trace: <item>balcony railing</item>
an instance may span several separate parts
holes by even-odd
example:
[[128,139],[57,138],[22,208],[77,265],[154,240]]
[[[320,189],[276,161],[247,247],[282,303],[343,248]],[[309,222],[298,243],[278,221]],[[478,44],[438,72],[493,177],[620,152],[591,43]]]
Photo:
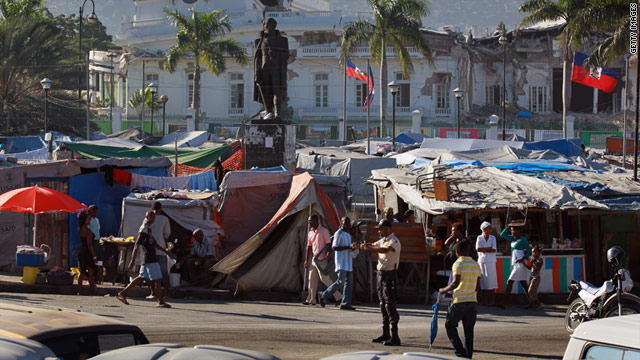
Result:
[[244,109],[242,108],[229,108],[228,110],[228,114],[231,116],[240,116],[244,115]]
[[451,108],[435,108],[434,111],[435,115],[438,116],[449,116],[451,113]]
[[301,47],[301,56],[307,58],[315,57],[332,58],[337,58],[339,54],[339,49],[336,47]]

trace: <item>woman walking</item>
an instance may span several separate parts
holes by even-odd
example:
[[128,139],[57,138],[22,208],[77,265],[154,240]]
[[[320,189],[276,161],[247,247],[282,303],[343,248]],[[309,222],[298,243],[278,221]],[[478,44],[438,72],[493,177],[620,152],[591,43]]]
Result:
[[90,287],[90,294],[95,296],[95,278],[97,270],[96,264],[98,260],[92,244],[94,235],[93,231],[89,227],[91,220],[91,218],[87,212],[82,212],[77,215],[79,224],[78,231],[81,242],[81,246],[78,255],[78,264],[80,272],[78,279],[78,290],[77,295],[82,295],[82,290],[84,278],[87,277]]

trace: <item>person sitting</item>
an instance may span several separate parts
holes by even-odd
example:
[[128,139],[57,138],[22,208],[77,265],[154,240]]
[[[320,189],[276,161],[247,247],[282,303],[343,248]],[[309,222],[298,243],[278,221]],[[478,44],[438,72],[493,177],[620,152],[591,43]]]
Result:
[[186,255],[179,260],[177,265],[183,269],[183,274],[190,284],[202,284],[211,279],[209,270],[216,262],[216,258],[212,253],[212,249],[210,240],[204,236],[204,232],[200,228],[193,230],[192,239],[192,245],[191,252]]

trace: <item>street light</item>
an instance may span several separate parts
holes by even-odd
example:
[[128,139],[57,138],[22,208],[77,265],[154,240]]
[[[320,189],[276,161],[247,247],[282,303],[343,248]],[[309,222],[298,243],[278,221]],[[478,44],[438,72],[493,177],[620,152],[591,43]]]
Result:
[[[86,62],[86,91],[87,95],[86,114],[86,136],[87,140],[90,140],[90,109],[89,86],[89,56],[87,53]],[[78,57],[80,62],[82,62],[83,55],[82,46],[82,27],[84,7],[89,0],[84,0],[82,5],[79,9],[79,23],[78,27],[79,31],[78,35],[79,41],[79,50]],[[94,0],[90,0],[92,5],[92,13],[87,17],[87,21],[92,24],[96,23],[99,20],[95,13],[95,5]],[[83,74],[79,73],[78,78],[78,99],[81,100],[82,75]]]
[[114,84],[113,63],[113,58],[119,56],[119,53],[110,52],[105,56],[109,57],[110,61],[110,122],[114,121],[113,120],[113,116],[112,109],[113,111],[114,93],[114,87],[113,82]]
[[461,88],[457,88],[453,90],[453,92],[457,101],[457,139],[461,138],[460,113],[460,102],[463,96],[464,92]]
[[40,81],[40,83],[44,91],[45,96],[44,117],[44,132],[46,135],[47,131],[47,110],[48,92],[51,87],[52,83],[52,82],[49,78],[45,78]]
[[503,46],[503,73],[502,110],[502,139],[504,142],[506,135],[506,100],[507,96],[506,85],[506,47],[508,40],[504,33],[504,29],[502,33],[498,40],[499,44]]
[[396,95],[398,92],[400,85],[394,81],[388,83],[388,88],[392,95],[392,151],[395,151],[395,119],[396,99]]
[[169,99],[167,95],[164,94],[160,96],[160,100],[163,104],[163,119],[162,124],[163,128],[162,133],[163,137],[165,136],[165,132],[166,126],[165,128],[166,103],[167,103]]
[[155,93],[156,95],[158,88],[158,86],[154,81],[147,86],[151,93],[151,135],[154,136],[154,125],[153,121],[154,113],[154,107]]

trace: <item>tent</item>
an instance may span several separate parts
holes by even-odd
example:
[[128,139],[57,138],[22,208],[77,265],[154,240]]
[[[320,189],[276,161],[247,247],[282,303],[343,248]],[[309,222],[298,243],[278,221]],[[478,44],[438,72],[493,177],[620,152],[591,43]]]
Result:
[[421,148],[430,148],[450,150],[455,151],[476,150],[490,148],[501,147],[505,145],[518,149],[523,148],[524,142],[476,139],[460,139],[438,138],[426,138],[422,141]]
[[[177,144],[179,148],[192,147],[198,147],[208,141],[220,141],[223,140],[213,134],[206,131],[178,131],[177,136]],[[153,145],[158,146],[169,147],[174,148],[176,140],[175,138],[177,133],[173,132],[163,137],[161,140],[160,140]]]
[[373,192],[372,187],[366,184],[366,179],[371,176],[371,171],[375,169],[392,168],[396,168],[396,160],[392,158],[377,157],[330,147],[320,147],[318,148],[307,148],[301,149],[296,152],[296,169],[300,171],[307,171],[313,174],[326,174],[336,176],[346,176],[349,193],[357,198],[356,202],[366,202],[373,203]]
[[0,149],[5,153],[21,153],[40,149],[45,148],[47,144],[38,136],[17,136],[15,137],[0,137]]
[[[202,229],[206,237],[212,240],[216,240],[216,234],[222,233],[222,229],[220,225],[214,221],[214,213],[218,204],[217,196],[211,192],[195,192],[191,193],[180,193],[190,198],[184,199],[166,198],[152,199],[148,199],[147,194],[132,193],[122,201],[122,220],[119,233],[122,237],[134,236],[136,235],[144,219],[146,212],[151,210],[151,207],[154,201],[159,201],[162,205],[163,212],[174,222],[190,232],[198,228]],[[172,228],[172,235],[176,230]]]
[[266,291],[301,292],[303,284],[304,270],[303,266],[306,250],[307,218],[312,214],[318,214],[323,221],[323,225],[331,231],[337,230],[340,216],[334,204],[322,190],[316,180],[307,172],[293,177],[290,189],[285,200],[270,221],[250,238],[214,266],[212,270],[228,275],[237,283],[239,291]]
[[[150,146],[141,146],[134,148],[129,148],[95,145],[83,143],[65,143],[71,150],[81,155],[91,159],[112,158],[128,158],[151,157],[168,157],[173,163],[175,151],[174,148]],[[216,148],[202,149],[178,149],[178,162],[181,164],[201,168],[211,168],[213,164],[222,154],[228,146],[224,145]]]
[[395,142],[398,143],[409,144],[422,143],[423,140],[428,137],[427,135],[418,133],[401,133],[395,137]]

